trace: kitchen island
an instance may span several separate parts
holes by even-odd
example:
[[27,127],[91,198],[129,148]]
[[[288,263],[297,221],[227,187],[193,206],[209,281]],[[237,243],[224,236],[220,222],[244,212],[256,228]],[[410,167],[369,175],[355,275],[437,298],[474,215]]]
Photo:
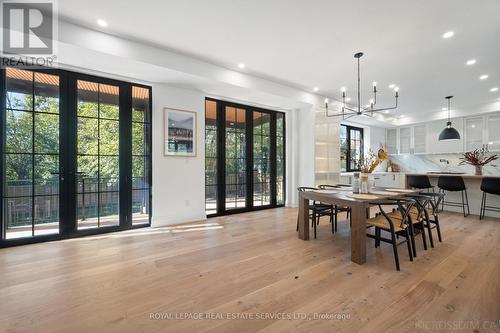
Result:
[[[406,186],[408,183],[408,176],[415,175],[424,175],[429,177],[431,184],[435,187],[434,189],[437,193],[438,189],[437,183],[440,176],[461,176],[464,180],[468,195],[469,202],[470,214],[479,215],[480,208],[481,204],[482,192],[480,188],[482,179],[486,177],[500,178],[500,176],[480,175],[449,173],[406,173]],[[446,191],[446,201],[461,202],[461,192],[452,192]],[[490,206],[496,206],[500,207],[500,196],[498,196],[487,194],[487,204]],[[458,212],[462,212],[462,207],[446,206],[445,205],[444,210]],[[488,216],[500,218],[500,212],[486,211],[485,216]]]

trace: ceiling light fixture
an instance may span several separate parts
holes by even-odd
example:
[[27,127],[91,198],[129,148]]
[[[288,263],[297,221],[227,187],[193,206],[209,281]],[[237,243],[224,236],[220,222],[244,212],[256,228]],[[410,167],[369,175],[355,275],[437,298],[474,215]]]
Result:
[[98,19],[97,22],[98,25],[102,27],[107,27],[108,25],[108,24],[105,20],[101,19]]
[[467,65],[471,66],[469,65],[474,65],[476,63],[476,59],[471,59],[467,61],[466,64]]
[[388,87],[391,89],[395,88],[397,86],[394,84],[390,84]]
[[363,55],[362,51],[353,55],[357,60],[357,106],[354,106],[354,108],[350,108],[346,106],[346,88],[344,87],[341,88],[342,96],[342,105],[341,110],[331,114],[329,114],[328,105],[328,101],[326,98],[325,101],[326,117],[342,116],[342,119],[347,119],[354,116],[360,116],[365,115],[373,117],[375,112],[383,112],[389,110],[396,109],[398,106],[399,88],[397,87],[394,88],[395,94],[395,106],[391,107],[381,108],[375,109],[374,107],[377,102],[377,89],[376,82],[373,82],[373,99],[370,100],[370,104],[365,107],[361,106],[360,77],[360,59]]
[[494,87],[490,89],[490,92],[494,92],[498,91],[498,87]]
[[480,80],[484,80],[488,78],[489,76],[485,74],[483,76],[482,74],[479,78]]
[[314,92],[318,92],[319,90],[319,88],[318,87],[314,87],[313,90]]
[[239,63],[238,66],[238,68],[243,69],[245,68],[245,64],[243,63]]
[[447,31],[449,32],[445,32],[442,36],[445,40],[446,39],[450,38],[454,36],[454,32],[452,31]]
[[448,96],[444,98],[447,99],[448,103],[448,120],[445,129],[443,129],[439,136],[439,141],[449,141],[458,140],[460,139],[460,135],[458,131],[454,128],[453,129],[452,124],[450,118],[450,108],[451,98],[453,98],[453,96]]

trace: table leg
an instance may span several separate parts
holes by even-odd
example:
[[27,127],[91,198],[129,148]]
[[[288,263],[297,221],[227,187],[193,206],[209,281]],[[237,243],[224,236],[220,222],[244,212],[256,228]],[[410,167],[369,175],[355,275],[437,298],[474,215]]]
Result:
[[299,239],[305,240],[309,240],[309,200],[307,199],[303,199],[299,193],[299,207],[298,222],[299,226],[298,231],[298,235]]
[[365,205],[358,205],[351,207],[352,220],[351,237],[351,261],[352,261],[358,264],[364,264],[366,261],[366,217],[367,211]]

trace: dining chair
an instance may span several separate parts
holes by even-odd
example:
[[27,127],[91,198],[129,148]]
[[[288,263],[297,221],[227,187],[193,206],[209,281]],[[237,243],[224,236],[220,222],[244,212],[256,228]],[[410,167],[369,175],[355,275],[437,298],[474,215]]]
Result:
[[[310,214],[309,215],[312,225],[314,229],[314,238],[317,239],[317,225],[319,225],[320,217],[323,216],[330,216],[330,223],[334,224],[334,205],[328,204],[323,204],[323,203],[310,200],[309,203],[309,210]],[[312,187],[298,187],[297,190],[302,192],[318,190],[318,188]],[[296,230],[299,231],[299,225],[297,219],[297,225]]]
[[[367,237],[371,238],[375,240],[375,247],[378,248],[381,241],[392,244],[396,268],[399,272],[400,267],[398,251],[397,247],[398,245],[396,237],[400,236],[404,237],[404,241],[407,245],[408,253],[411,262],[413,260],[412,247],[410,237],[411,237],[409,229],[410,224],[409,219],[409,211],[415,204],[413,199],[388,199],[370,203],[371,205],[378,206],[379,211],[374,217],[367,219],[367,228],[375,227],[375,233],[373,234],[367,233]],[[382,237],[381,232],[382,231],[388,232],[390,234],[390,238]],[[392,209],[395,205],[399,209],[392,211]],[[386,207],[389,211],[388,212],[382,207]]]
[[[332,233],[333,233],[337,232],[338,228],[337,227],[338,218],[338,214],[342,212],[346,212],[346,216],[349,220],[351,225],[352,225],[351,217],[352,217],[351,213],[351,209],[349,207],[334,205],[334,222],[332,225]],[[320,185],[318,186],[319,188],[324,190],[333,189],[340,189],[343,187],[347,187],[348,185],[339,184],[335,185],[323,184],[325,185]]]

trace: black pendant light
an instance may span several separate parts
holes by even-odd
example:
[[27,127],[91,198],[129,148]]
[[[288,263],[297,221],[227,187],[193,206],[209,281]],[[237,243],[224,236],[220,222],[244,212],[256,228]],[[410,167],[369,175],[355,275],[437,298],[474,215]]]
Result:
[[446,96],[448,97],[444,97],[448,100],[448,119],[445,130],[444,128],[439,136],[439,141],[445,141],[460,140],[460,135],[458,131],[454,128],[453,129],[452,124],[450,118],[450,101],[453,96]]

